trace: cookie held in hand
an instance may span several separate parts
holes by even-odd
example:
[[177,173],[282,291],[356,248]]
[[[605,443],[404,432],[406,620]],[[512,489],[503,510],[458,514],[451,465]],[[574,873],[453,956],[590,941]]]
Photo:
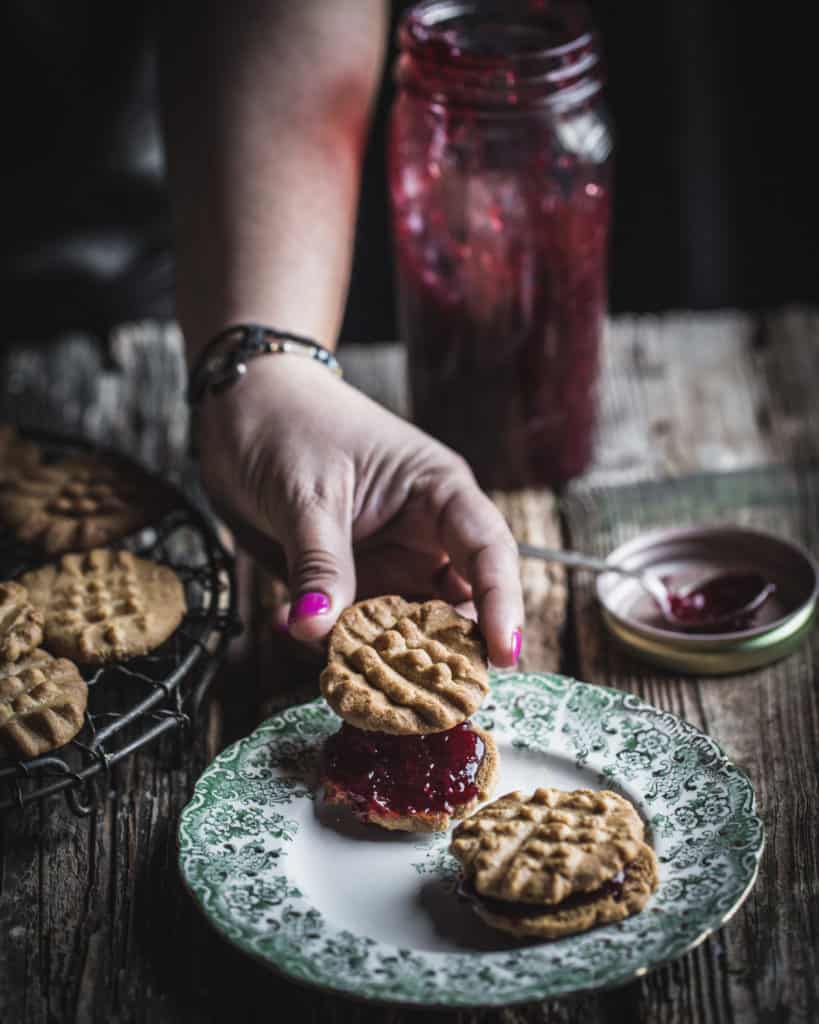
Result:
[[450,730],[476,711],[489,691],[486,647],[476,624],[442,601],[411,603],[397,596],[383,596],[352,605],[341,614],[330,635],[327,666],[321,674],[321,690],[331,707],[346,721],[360,729],[402,735],[416,735]]
[[0,661],[15,661],[23,655],[38,647],[42,641],[44,616],[30,603],[28,594],[24,587],[12,581],[0,583]]
[[171,568],[133,556],[130,552],[110,549],[96,549],[84,554],[65,554],[57,564],[50,564],[25,574],[21,579],[33,605],[44,613],[44,646],[53,653],[67,657],[81,664],[98,665],[149,653],[165,641],[179,625],[186,611],[184,590],[180,579]]
[[528,797],[515,791],[480,809],[456,828],[450,848],[463,867],[462,891],[472,902],[478,915],[493,927],[521,937],[555,938],[587,930],[596,925],[618,921],[642,910],[659,882],[656,857],[644,840],[644,825],[630,802],[610,791],[575,790],[571,792],[541,788]]
[[63,658],[56,659],[41,649],[37,649],[15,661],[0,664],[0,753],[31,758],[62,746],[77,735],[83,725],[88,693],[87,685],[74,664]]

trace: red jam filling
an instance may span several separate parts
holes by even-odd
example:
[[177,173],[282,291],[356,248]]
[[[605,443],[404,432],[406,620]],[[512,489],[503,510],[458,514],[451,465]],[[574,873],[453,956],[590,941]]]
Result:
[[611,896],[618,902],[622,899],[625,880],[629,865],[604,883],[594,891],[573,893],[558,904],[532,904],[515,901],[509,901],[481,895],[476,891],[472,882],[463,882],[459,887],[460,894],[471,901],[479,904],[491,913],[508,917],[525,918],[537,917],[545,914],[562,912],[589,904],[599,899]]
[[361,813],[404,815],[449,812],[478,796],[476,777],[485,752],[485,744],[467,721],[447,731],[422,735],[402,736],[360,730],[346,723],[325,744],[322,757],[322,775],[343,789]]
[[775,584],[765,580],[759,573],[743,573],[735,572],[713,577],[701,586],[683,594],[668,588],[672,613],[679,622],[681,631],[737,631],[749,628],[758,609],[775,591]]

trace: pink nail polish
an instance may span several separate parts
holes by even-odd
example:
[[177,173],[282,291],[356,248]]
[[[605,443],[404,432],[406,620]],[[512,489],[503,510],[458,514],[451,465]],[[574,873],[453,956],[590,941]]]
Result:
[[291,607],[288,622],[291,625],[300,620],[323,614],[330,609],[330,600],[326,594],[319,592],[307,592],[298,598]]
[[520,655],[522,644],[522,633],[520,629],[515,629],[512,634],[511,643],[511,652],[514,663],[517,663]]

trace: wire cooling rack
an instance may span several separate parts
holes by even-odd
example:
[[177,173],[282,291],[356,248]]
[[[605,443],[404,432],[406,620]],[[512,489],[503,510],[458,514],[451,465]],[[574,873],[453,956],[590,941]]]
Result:
[[[30,760],[16,760],[0,755],[0,812],[22,807],[61,792],[76,815],[88,815],[94,807],[100,788],[95,782],[100,773],[107,776],[113,766],[166,733],[183,728],[193,720],[231,638],[241,630],[236,609],[236,587],[232,560],[207,517],[177,489],[165,484],[175,499],[170,510],[155,524],[132,535],[118,545],[143,558],[155,560],[174,569],[184,584],[188,611],[174,634],[152,654],[82,672],[89,687],[88,707],[82,732],[65,746]],[[144,475],[145,468],[123,456],[87,442],[26,431],[25,436],[40,443],[48,461],[83,452],[110,457]],[[10,579],[49,560],[0,530],[0,579]]]

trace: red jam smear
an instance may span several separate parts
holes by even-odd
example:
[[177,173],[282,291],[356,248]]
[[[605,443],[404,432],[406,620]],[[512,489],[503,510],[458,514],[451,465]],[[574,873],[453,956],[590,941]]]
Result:
[[478,796],[476,777],[485,752],[485,744],[467,721],[447,731],[422,735],[402,736],[360,730],[346,723],[325,744],[322,757],[322,775],[344,789],[361,812],[403,815],[448,812]]
[[[756,572],[734,572],[715,576],[701,586],[683,594],[669,587],[670,604],[672,613],[679,622],[679,630],[688,632],[727,631],[740,631],[750,627],[758,610],[776,590],[775,585]],[[674,629],[673,625],[665,623],[666,628]]]

